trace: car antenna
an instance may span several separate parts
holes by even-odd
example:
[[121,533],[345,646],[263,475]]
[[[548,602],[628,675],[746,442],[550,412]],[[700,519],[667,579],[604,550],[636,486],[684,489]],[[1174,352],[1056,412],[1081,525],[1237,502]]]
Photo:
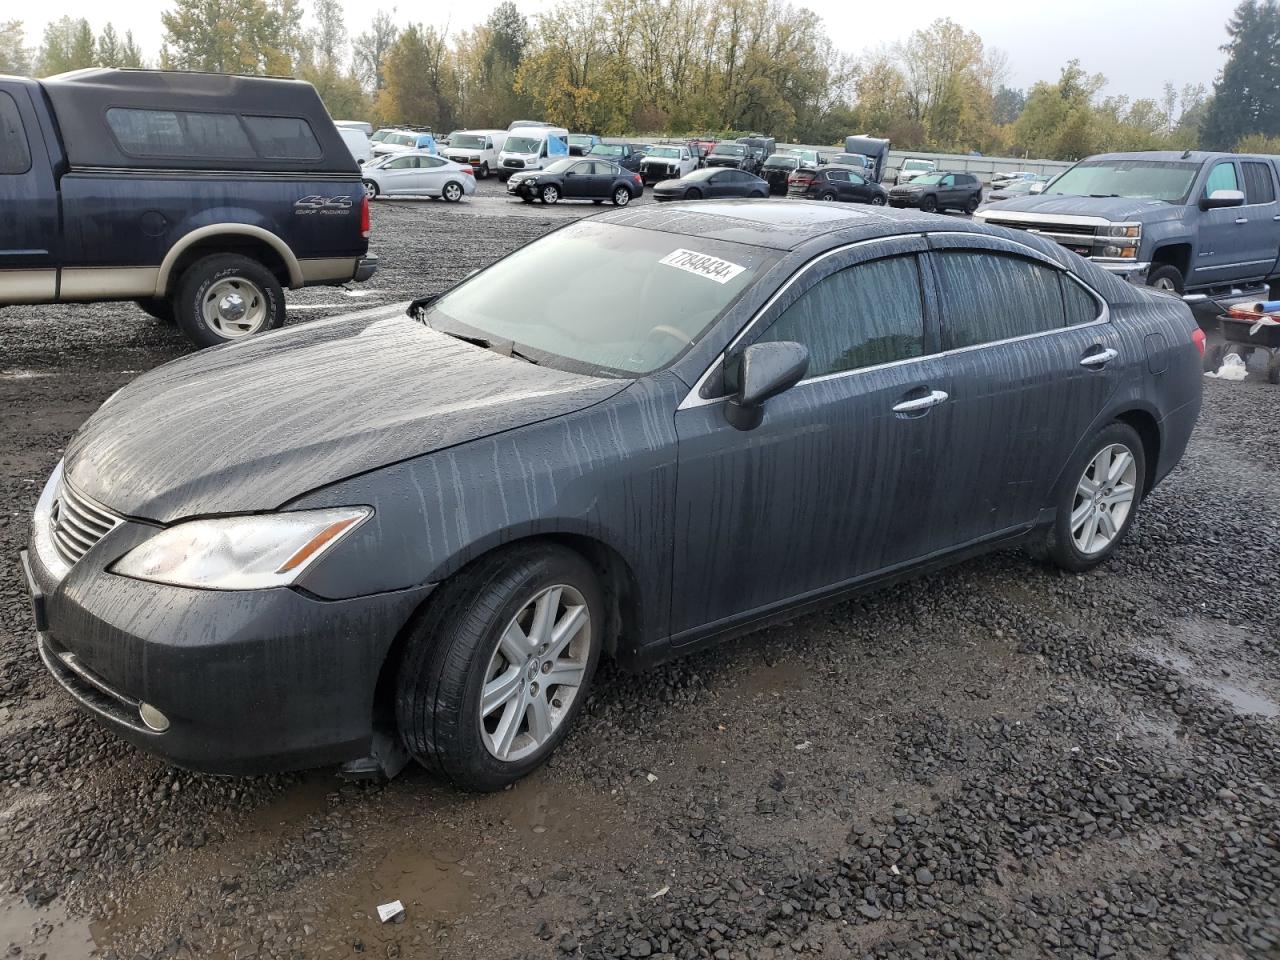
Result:
[[1183,153],[1180,159],[1185,160],[1190,158],[1192,151],[1188,147]]

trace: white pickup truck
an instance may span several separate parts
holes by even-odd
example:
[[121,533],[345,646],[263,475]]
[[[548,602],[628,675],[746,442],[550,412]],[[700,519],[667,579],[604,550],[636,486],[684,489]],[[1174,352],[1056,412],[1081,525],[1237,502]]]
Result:
[[646,183],[671,179],[680,179],[698,168],[698,160],[687,145],[660,144],[651,148],[640,164],[640,174]]

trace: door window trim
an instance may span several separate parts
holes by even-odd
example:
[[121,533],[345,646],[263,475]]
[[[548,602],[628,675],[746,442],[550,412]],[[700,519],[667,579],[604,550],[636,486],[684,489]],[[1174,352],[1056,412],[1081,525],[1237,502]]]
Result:
[[[917,238],[928,240],[937,237],[955,236],[979,240],[996,240],[1024,250],[1037,262],[1060,272],[1081,285],[1100,305],[1100,314],[1093,321],[923,355],[800,380],[796,386],[867,373],[903,365],[935,360],[969,352],[1110,324],[1111,318],[1109,305],[1105,298],[1065,266],[1054,261],[1041,252],[1014,240],[977,233],[958,231],[941,231],[926,233],[907,233],[858,241],[828,250],[808,261],[792,274],[755,312],[743,327],[705,369],[678,407],[677,411],[727,402],[730,396],[702,397],[701,392],[709,379],[741,341],[749,335],[783,294],[815,266],[829,258],[867,245]],[[930,255],[938,250],[931,248],[906,254],[918,257],[922,282],[935,284],[934,298],[940,310],[944,309],[941,296],[936,289],[936,275]],[[994,245],[949,248],[963,252],[969,251],[1004,252]]]

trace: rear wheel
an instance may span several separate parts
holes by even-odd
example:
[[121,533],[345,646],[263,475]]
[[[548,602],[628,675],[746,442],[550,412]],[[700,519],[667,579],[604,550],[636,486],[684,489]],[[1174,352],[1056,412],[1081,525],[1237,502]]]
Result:
[[376,199],[378,195],[378,188],[376,182],[366,179],[362,181],[366,197],[371,200]]
[[139,308],[152,317],[167,324],[173,324],[175,320],[172,300],[165,298],[148,298],[135,301]]
[[282,288],[276,277],[259,262],[239,254],[215,254],[198,260],[182,274],[175,299],[175,314],[178,325],[188,340],[198,347],[213,346],[238,340],[281,326],[286,315]]
[[976,196],[972,196],[967,202],[964,208],[965,212],[970,215],[976,212],[980,204],[980,198]]
[[539,195],[541,200],[544,204],[556,204],[560,198],[560,192],[556,186],[552,185],[547,185],[542,188]]
[[837,198],[835,192],[831,191],[826,191],[818,195],[817,199],[823,201],[835,201]]
[[442,196],[447,202],[456,203],[462,199],[464,193],[462,185],[455,181],[449,181],[442,189]]
[[631,200],[631,192],[624,187],[617,187],[613,194],[613,202],[615,206],[627,206]]
[[1068,571],[1079,572],[1092,568],[1110,556],[1128,532],[1139,508],[1148,468],[1141,438],[1129,424],[1114,422],[1099,432],[1076,456],[1065,472],[1057,496],[1055,521],[1045,537],[1044,551],[1055,564]]
[[550,543],[516,546],[481,559],[447,581],[433,598],[424,617],[408,638],[396,679],[396,717],[401,736],[409,752],[426,768],[469,790],[498,790],[516,781],[543,763],[565,737],[587,695],[603,643],[605,617],[602,593],[592,567],[578,554]]

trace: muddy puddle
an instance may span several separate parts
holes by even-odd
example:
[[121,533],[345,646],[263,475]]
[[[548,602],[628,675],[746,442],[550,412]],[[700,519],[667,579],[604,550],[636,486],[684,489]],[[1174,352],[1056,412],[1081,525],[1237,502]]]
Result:
[[[9,948],[8,956],[35,957],[43,955],[51,960],[90,960],[94,955],[95,945],[91,935],[89,921],[70,918],[57,902],[41,907],[36,907],[10,896],[5,896],[0,907],[0,942]],[[20,948],[20,953],[13,953],[13,947]]]
[[[1192,619],[1176,623],[1171,643],[1150,646],[1149,652],[1159,662],[1178,673],[1190,684],[1205,690],[1226,703],[1238,714],[1259,716],[1267,719],[1280,717],[1280,700],[1262,690],[1245,675],[1239,657],[1232,655],[1245,633],[1229,625]],[[1196,650],[1194,657],[1186,648]]]

